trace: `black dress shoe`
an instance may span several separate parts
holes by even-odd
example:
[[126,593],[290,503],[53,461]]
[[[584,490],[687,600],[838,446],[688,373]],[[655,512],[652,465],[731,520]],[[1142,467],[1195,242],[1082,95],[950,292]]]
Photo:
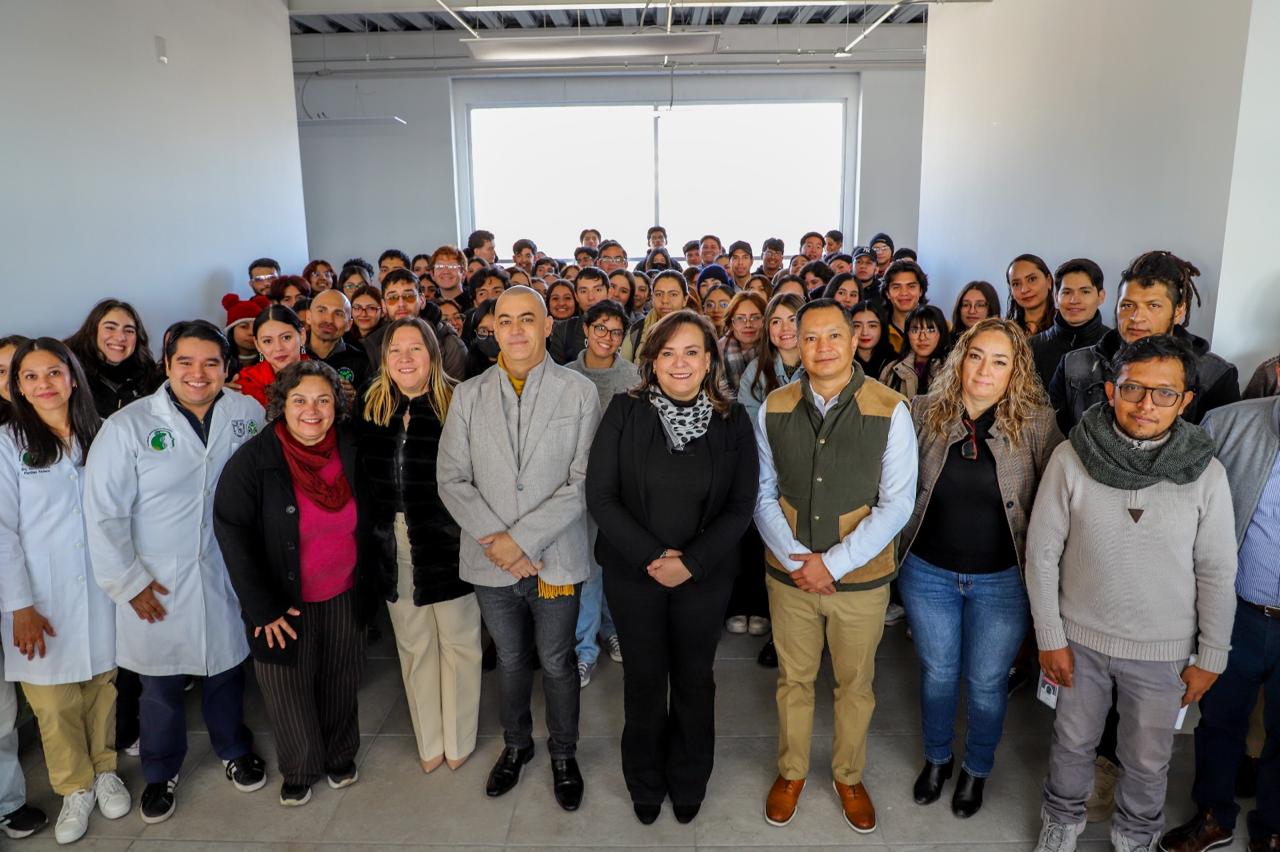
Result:
[[985,779],[972,776],[962,768],[952,799],[952,810],[954,815],[960,818],[967,818],[976,814],[982,805]]
[[636,817],[643,825],[650,825],[654,823],[660,814],[661,808],[660,804],[657,805],[634,803],[633,806]]
[[778,660],[774,642],[771,638],[764,645],[758,655],[757,662],[762,667],[774,669],[778,668]]
[[940,797],[944,784],[952,775],[954,763],[954,757],[945,764],[938,764],[927,762],[916,779],[913,790],[914,801],[921,806],[933,803]]
[[519,781],[523,766],[531,761],[534,755],[534,745],[523,749],[509,746],[504,748],[497,761],[489,774],[486,786],[486,794],[490,797],[498,797],[512,790]]
[[562,809],[569,811],[576,811],[581,803],[584,791],[584,782],[575,758],[569,758],[561,760],[553,760],[551,764],[553,776],[553,789],[556,800]]
[[696,803],[687,805],[681,805],[673,803],[672,807],[674,816],[679,823],[684,824],[688,824],[696,817],[700,810],[700,803]]

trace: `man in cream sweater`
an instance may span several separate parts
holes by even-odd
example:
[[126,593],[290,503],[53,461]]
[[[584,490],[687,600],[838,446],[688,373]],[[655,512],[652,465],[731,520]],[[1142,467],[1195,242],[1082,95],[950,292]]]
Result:
[[1163,826],[1163,808],[1174,730],[1180,709],[1205,693],[1226,666],[1235,609],[1236,554],[1232,502],[1225,471],[1206,432],[1179,417],[1194,397],[1196,358],[1184,343],[1163,335],[1145,338],[1121,349],[1112,365],[1115,382],[1106,384],[1107,403],[1095,405],[1053,454],[1042,479],[1028,529],[1026,579],[1043,670],[1061,686],[1044,800],[1044,824],[1035,852],[1071,852],[1085,824],[1085,805],[1093,783],[1095,752],[1115,688],[1120,719],[1118,750],[1125,772],[1118,785],[1110,840],[1118,852],[1152,851]]

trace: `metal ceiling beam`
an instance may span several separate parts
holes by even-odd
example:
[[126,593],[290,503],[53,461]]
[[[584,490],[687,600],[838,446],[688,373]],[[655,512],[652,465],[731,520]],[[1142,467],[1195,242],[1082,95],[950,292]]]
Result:
[[807,24],[821,9],[815,6],[802,6],[792,20],[792,24]]
[[368,28],[367,23],[361,16],[346,14],[332,14],[327,16],[331,21],[351,32],[365,32]]
[[709,7],[705,6],[699,6],[691,10],[691,16],[690,25],[697,27],[702,27],[706,25],[709,14]]
[[558,27],[567,27],[571,25],[570,15],[563,10],[555,9],[547,12],[553,24]]
[[[517,11],[568,10],[592,8],[639,9],[654,5],[653,0],[450,0],[449,6],[459,12],[481,11],[500,12]],[[286,0],[292,15],[322,14],[329,15],[359,15],[379,12],[398,14],[402,12],[428,11],[435,8],[429,0]],[[723,8],[737,6],[756,8],[773,6],[792,9],[802,4],[796,0],[681,0],[679,5],[685,8],[702,6]],[[826,9],[847,4],[850,0],[813,0],[802,5],[816,6]],[[893,5],[889,3],[879,3],[869,8],[869,18]],[[944,0],[950,3],[989,3],[993,0]],[[942,0],[919,0],[923,3],[942,2]],[[855,8],[862,9],[858,3]]]
[[632,9],[623,9],[621,12],[622,21],[625,27],[634,28],[639,26],[639,18],[636,10]]
[[529,29],[537,28],[537,23],[531,13],[526,11],[519,11],[511,13],[521,28]]
[[756,23],[760,25],[770,25],[774,23],[777,18],[780,11],[780,7],[772,6],[761,8]]
[[310,29],[320,33],[331,33],[336,30],[331,23],[325,16],[319,15],[306,15],[302,16],[295,16],[295,19]]
[[383,31],[400,31],[404,28],[399,21],[394,18],[391,14],[385,13],[373,13],[365,16],[369,22],[372,29],[379,29]]
[[735,26],[739,24],[746,10],[744,7],[730,7],[724,21],[724,25],[729,26]]
[[824,21],[828,24],[844,23],[847,16],[851,21],[852,17],[852,8],[847,5],[840,7],[833,8]]
[[588,8],[584,10],[586,19],[591,27],[599,27],[604,26],[605,22],[602,13],[596,8]]
[[432,30],[436,29],[435,22],[431,16],[422,12],[403,12],[397,13],[399,17],[421,30]]
[[501,18],[497,13],[489,12],[476,12],[472,15],[483,24],[487,28],[491,30],[498,30],[503,29]]

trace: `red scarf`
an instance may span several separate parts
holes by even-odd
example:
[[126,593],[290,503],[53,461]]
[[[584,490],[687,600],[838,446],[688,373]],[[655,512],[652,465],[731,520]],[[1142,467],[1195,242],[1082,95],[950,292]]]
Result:
[[293,483],[313,502],[323,510],[330,513],[340,511],[352,497],[352,491],[344,471],[340,467],[338,477],[331,483],[324,482],[319,472],[335,457],[337,450],[336,432],[332,427],[319,443],[309,446],[299,443],[288,430],[283,418],[276,422],[275,428]]

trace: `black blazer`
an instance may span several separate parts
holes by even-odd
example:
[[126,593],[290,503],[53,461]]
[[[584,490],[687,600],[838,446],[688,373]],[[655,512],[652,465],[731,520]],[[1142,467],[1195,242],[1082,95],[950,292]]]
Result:
[[[602,418],[591,449],[586,478],[587,507],[600,529],[594,555],[604,570],[622,570],[642,577],[645,567],[667,547],[650,532],[646,522],[649,507],[662,499],[662,494],[648,492],[645,475],[646,455],[656,438],[661,439],[662,428],[657,411],[648,400],[620,393],[613,397]],[[682,548],[684,562],[695,581],[706,579],[713,571],[736,570],[737,544],[751,522],[759,485],[759,459],[750,417],[742,406],[734,402],[727,418],[713,415],[706,436],[712,467],[712,481],[697,538]]]
[[[461,530],[438,496],[436,465],[442,424],[434,412],[427,395],[408,401],[403,400],[385,428],[364,420],[359,424],[358,475],[368,485],[368,534],[362,538],[362,561],[378,574],[379,592],[386,600],[396,602],[398,571],[394,526],[394,516],[401,505],[406,516],[413,569],[413,602],[417,607],[455,599],[473,592],[472,586],[459,578],[459,547]],[[404,411],[412,412],[408,429],[403,426]]]
[[[274,425],[270,425],[240,448],[226,463],[218,481],[214,502],[215,533],[242,609],[242,616],[253,659],[265,662],[289,665],[296,663],[297,642],[287,642],[284,649],[267,647],[265,633],[255,639],[254,628],[265,625],[286,614],[288,607],[302,609],[299,539],[299,516],[293,484]],[[358,543],[362,526],[367,525],[364,495],[359,493],[353,434],[335,425],[344,471],[356,495]],[[361,625],[370,622],[376,600],[371,574],[358,559],[355,580],[356,615]],[[290,625],[300,634],[306,630],[305,616],[289,617]]]

